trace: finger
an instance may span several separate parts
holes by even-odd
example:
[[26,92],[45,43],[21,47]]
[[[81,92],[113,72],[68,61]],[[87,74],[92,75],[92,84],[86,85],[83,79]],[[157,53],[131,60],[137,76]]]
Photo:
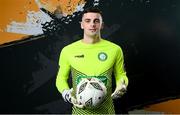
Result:
[[73,97],[71,97],[71,101],[74,106],[80,108],[84,108],[84,106],[83,105],[78,103],[76,99]]
[[73,92],[73,88],[71,88],[70,90],[71,94]]
[[119,94],[119,90],[115,90],[113,94],[111,95],[115,95]]
[[115,94],[115,93],[114,91],[111,95],[112,98]]
[[116,99],[120,97],[118,95],[114,95],[113,94],[112,99]]
[[117,97],[115,93],[114,93],[110,96],[114,99]]
[[71,100],[71,102],[74,104],[78,103],[77,102],[77,101],[72,95]]
[[83,108],[85,107],[81,104],[73,104],[74,106],[79,108]]
[[121,92],[118,90],[117,90],[111,95],[112,99],[116,99],[121,97]]

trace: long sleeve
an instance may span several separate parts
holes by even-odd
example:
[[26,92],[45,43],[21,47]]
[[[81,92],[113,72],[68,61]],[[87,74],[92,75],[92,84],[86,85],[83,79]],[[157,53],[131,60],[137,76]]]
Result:
[[114,73],[116,82],[116,86],[119,85],[120,85],[124,80],[127,87],[129,81],[128,80],[127,75],[126,77],[126,72],[124,68],[124,60],[123,53],[120,47],[119,47],[116,54],[117,54],[116,59],[116,61],[114,65]]
[[66,48],[63,48],[60,55],[59,64],[60,67],[57,75],[56,82],[56,86],[58,90],[58,91],[62,93],[64,91],[62,90],[69,89],[68,81],[67,81],[69,77],[70,68],[70,64],[69,64],[65,49]]

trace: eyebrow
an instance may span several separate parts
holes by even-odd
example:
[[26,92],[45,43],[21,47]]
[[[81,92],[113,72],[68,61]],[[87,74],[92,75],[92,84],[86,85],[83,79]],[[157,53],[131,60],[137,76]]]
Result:
[[[97,21],[98,20],[99,21],[101,19],[97,18],[96,18],[92,20]],[[91,20],[90,18],[85,18],[87,19],[83,19],[86,21]]]
[[98,18],[94,19],[94,21],[101,21],[99,20],[101,19]]
[[87,18],[83,20],[86,20],[84,21],[90,20],[92,19]]

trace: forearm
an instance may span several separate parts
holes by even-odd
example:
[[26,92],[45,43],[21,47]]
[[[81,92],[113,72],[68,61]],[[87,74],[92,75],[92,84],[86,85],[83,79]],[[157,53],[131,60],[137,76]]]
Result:
[[64,89],[65,90],[70,89],[68,83],[69,71],[70,71],[68,66],[64,66],[60,68],[58,72],[58,74],[56,80],[56,86],[59,92],[62,93]]
[[124,74],[121,74],[115,77],[116,81],[116,86],[123,84],[126,84],[124,85],[128,86],[129,81],[126,75],[126,73],[122,73]]
[[120,74],[114,78],[116,78],[116,88],[114,92],[112,93],[111,97],[114,99],[120,98],[120,97],[124,95],[124,94],[127,90],[128,83],[128,79],[125,73],[124,74]]
[[68,83],[66,79],[62,79],[62,78],[58,76],[56,80],[56,86],[59,92],[61,93],[66,89],[70,89]]

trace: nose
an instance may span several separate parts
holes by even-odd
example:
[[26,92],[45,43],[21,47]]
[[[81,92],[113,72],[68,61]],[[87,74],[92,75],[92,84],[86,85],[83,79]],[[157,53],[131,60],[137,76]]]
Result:
[[90,23],[91,27],[95,27],[95,22],[91,21],[93,22]]

